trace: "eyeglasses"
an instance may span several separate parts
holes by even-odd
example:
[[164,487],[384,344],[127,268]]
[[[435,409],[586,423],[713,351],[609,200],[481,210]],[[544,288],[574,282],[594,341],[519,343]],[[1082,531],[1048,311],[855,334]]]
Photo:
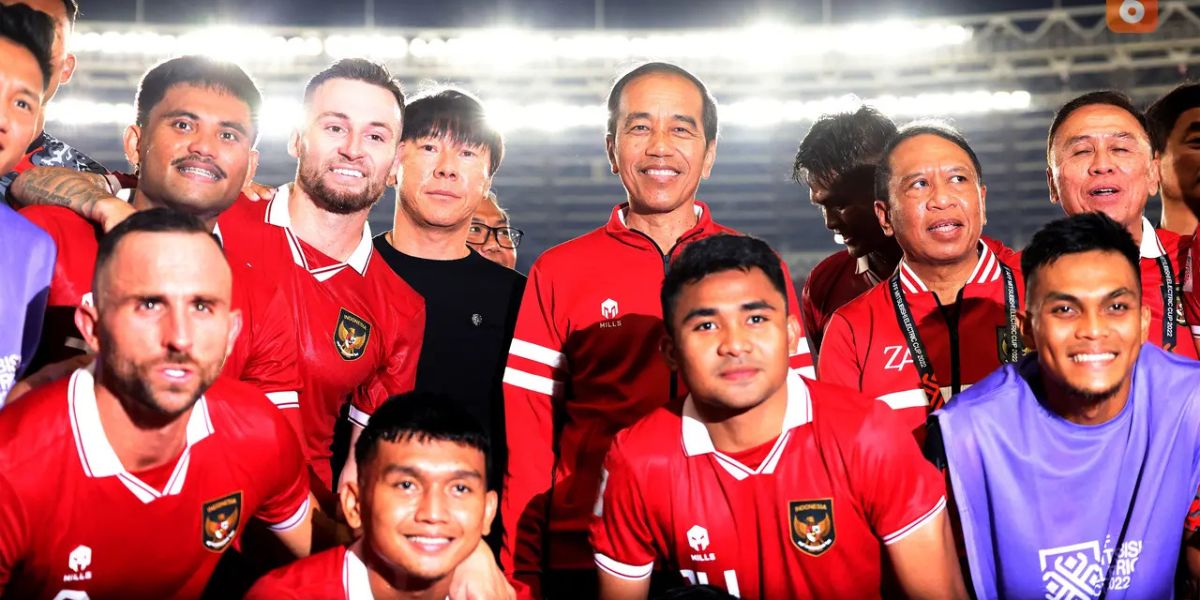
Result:
[[520,229],[509,227],[493,227],[478,223],[474,223],[469,226],[467,242],[472,244],[479,245],[485,244],[490,236],[494,234],[497,242],[503,248],[515,249],[519,246],[524,233]]

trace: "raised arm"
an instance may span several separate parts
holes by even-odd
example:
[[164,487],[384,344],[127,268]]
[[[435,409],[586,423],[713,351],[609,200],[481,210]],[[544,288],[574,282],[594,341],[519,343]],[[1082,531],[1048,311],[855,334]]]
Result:
[[12,183],[8,196],[17,206],[40,205],[58,206],[70,209],[85,218],[98,224],[107,232],[134,211],[128,203],[113,195],[117,190],[115,179],[101,174],[82,172],[63,167],[35,167],[19,175]]

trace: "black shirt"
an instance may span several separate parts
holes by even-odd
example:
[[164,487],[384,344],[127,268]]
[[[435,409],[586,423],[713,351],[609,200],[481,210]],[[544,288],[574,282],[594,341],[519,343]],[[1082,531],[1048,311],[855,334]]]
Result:
[[416,389],[445,394],[462,402],[465,410],[476,417],[488,431],[493,452],[493,481],[499,483],[504,463],[503,452],[506,446],[503,410],[502,379],[526,279],[524,275],[484,258],[472,249],[466,258],[451,260],[431,260],[414,257],[400,252],[388,243],[384,233],[374,237],[374,246],[394,272],[424,298],[426,313],[425,329],[416,380]]

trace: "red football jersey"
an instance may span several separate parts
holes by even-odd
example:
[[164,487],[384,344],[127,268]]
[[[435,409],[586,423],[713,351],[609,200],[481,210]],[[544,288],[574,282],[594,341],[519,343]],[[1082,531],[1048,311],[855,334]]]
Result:
[[1164,302],[1163,272],[1159,265],[1159,257],[1164,256],[1170,260],[1175,299],[1172,308],[1177,316],[1174,347],[1168,349],[1175,353],[1194,359],[1200,357],[1190,334],[1192,330],[1188,323],[1200,324],[1200,320],[1189,320],[1183,286],[1188,277],[1186,266],[1191,239],[1166,230],[1154,229],[1148,220],[1143,217],[1143,232],[1140,246],[1143,305],[1149,307],[1152,317],[1148,342],[1165,348],[1163,323],[1166,306]]
[[680,413],[663,408],[618,435],[605,461],[605,486],[591,528],[596,563],[603,571],[625,579],[645,579],[660,559],[693,583],[714,585],[742,598],[864,598],[881,596],[883,546],[896,542],[927,523],[945,509],[944,484],[939,474],[923,457],[907,431],[887,406],[846,389],[788,375],[788,402],[780,436],[751,461],[716,450],[705,426],[697,417],[689,397]]
[[[250,272],[245,266],[230,260],[234,284],[231,308],[241,311],[242,330],[222,370],[223,375],[252,383],[267,395],[281,409],[298,407],[297,393],[301,385],[297,356],[296,335],[290,321],[278,316],[288,314],[289,308],[275,274]],[[84,352],[87,348],[74,324],[74,310],[90,293],[101,230],[66,207],[32,206],[20,210],[21,214],[50,234],[59,250],[50,289],[42,342],[48,362],[56,362]],[[238,230],[237,216],[227,212],[219,217],[214,233],[225,242],[221,228]]]
[[290,317],[299,342],[302,389],[300,404],[307,458],[326,489],[332,489],[332,445],[336,420],[347,400],[351,398],[350,419],[363,426],[376,407],[392,395],[413,389],[424,329],[424,300],[390,269],[374,249],[368,225],[358,245],[346,262],[336,261],[304,242],[291,229],[288,186],[283,186],[269,203],[240,199],[225,213],[237,219],[238,228],[225,228],[230,261],[245,264],[251,271],[284,274],[288,311],[279,315],[281,321]]
[[[715,234],[736,232],[714,222],[706,205],[696,202],[698,222],[664,253],[648,236],[625,227],[626,204],[615,206],[607,225],[542,253],[531,268],[520,309],[504,377],[505,412],[510,458],[502,502],[505,531],[502,561],[508,573],[538,572],[543,550],[552,568],[592,569],[591,551],[587,543],[587,524],[596,496],[604,454],[615,433],[685,391],[660,355],[659,342],[664,334],[659,293],[668,261],[689,243]],[[812,361],[803,338],[790,366],[811,375]],[[798,305],[784,264],[789,314],[798,316]],[[544,501],[548,494],[554,495],[548,513]],[[546,513],[549,517],[549,536],[543,529]]]
[[[957,311],[941,305],[936,296],[902,260],[898,270],[902,289],[921,340],[945,399],[978,381],[999,367],[1008,353],[1009,322],[1005,305],[1005,283],[1001,271],[1001,259],[987,243],[980,243],[979,261],[961,291]],[[819,362],[819,378],[823,381],[848,387],[878,398],[900,413],[905,424],[921,438],[929,407],[929,400],[897,317],[888,281],[884,281],[835,312],[826,330]],[[1018,307],[1024,294],[1022,277],[1018,269],[1012,268]]]
[[868,267],[866,258],[855,259],[845,249],[825,258],[811,270],[803,287],[800,299],[803,327],[811,349],[818,356],[825,327],[835,311],[881,281]]
[[299,526],[308,515],[308,486],[298,442],[283,416],[253,386],[220,378],[193,407],[186,425],[186,445],[175,462],[144,472],[128,473],[109,443],[100,420],[91,371],[81,368],[71,376],[33,391],[0,411],[0,568],[0,596],[27,598],[192,598],[200,596],[222,552],[230,546],[251,516],[280,531]]

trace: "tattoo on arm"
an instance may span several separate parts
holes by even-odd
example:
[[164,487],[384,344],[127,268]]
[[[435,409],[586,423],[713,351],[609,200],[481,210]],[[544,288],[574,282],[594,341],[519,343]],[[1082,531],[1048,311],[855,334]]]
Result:
[[107,182],[102,175],[85,173],[62,167],[36,167],[21,174],[13,181],[9,196],[22,206],[35,205],[61,206],[72,210],[87,219],[93,219],[93,210],[99,201],[115,197],[109,193]]

